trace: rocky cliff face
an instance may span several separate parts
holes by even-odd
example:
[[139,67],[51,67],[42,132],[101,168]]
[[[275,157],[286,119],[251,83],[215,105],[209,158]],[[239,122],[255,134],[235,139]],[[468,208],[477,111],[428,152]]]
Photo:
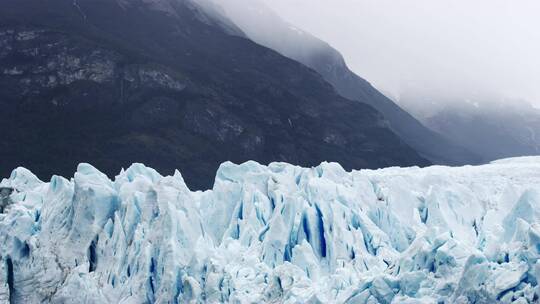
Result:
[[[3,50],[1,55],[2,60],[3,76],[2,80],[6,88],[18,93],[18,98],[31,99],[39,98],[47,92],[51,92],[52,96],[48,100],[52,106],[68,106],[76,103],[92,92],[84,92],[80,95],[75,96],[54,94],[54,89],[80,84],[91,83],[97,86],[109,86],[116,91],[116,85],[120,84],[120,102],[126,98],[124,93],[130,90],[142,87],[169,90],[177,92],[182,91],[186,86],[172,70],[168,70],[162,65],[120,63],[129,59],[120,52],[71,35],[45,28],[35,27],[6,29],[0,32],[0,46]],[[93,103],[102,103],[106,100],[96,99]]]
[[0,125],[3,132],[0,142],[3,175],[17,165],[28,166],[40,176],[71,172],[79,161],[91,162],[110,175],[117,174],[121,167],[136,161],[146,163],[166,173],[177,167],[182,169],[188,183],[195,188],[209,187],[213,181],[213,171],[225,160],[241,161],[253,159],[264,163],[281,160],[309,166],[324,160],[340,161],[346,168],[377,167],[392,165],[423,165],[429,163],[399,139],[386,125],[381,115],[371,107],[342,98],[317,74],[304,66],[244,38],[240,30],[224,18],[216,18],[189,1],[128,1],[6,0],[0,13]]

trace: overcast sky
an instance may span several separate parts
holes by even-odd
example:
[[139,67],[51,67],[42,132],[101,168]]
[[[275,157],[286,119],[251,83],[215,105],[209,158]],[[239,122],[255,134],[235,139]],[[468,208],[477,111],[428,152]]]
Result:
[[323,39],[342,52],[352,70],[392,97],[397,98],[405,93],[428,97],[440,95],[444,97],[461,96],[468,98],[473,95],[518,98],[526,99],[535,104],[540,104],[540,0],[321,0],[263,0],[287,21]]

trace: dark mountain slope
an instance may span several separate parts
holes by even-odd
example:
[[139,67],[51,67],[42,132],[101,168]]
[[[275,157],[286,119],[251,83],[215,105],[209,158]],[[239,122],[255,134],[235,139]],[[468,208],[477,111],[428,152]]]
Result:
[[427,126],[480,155],[487,161],[498,159],[519,156],[536,155],[540,154],[540,138],[536,135],[540,133],[540,111],[525,101],[514,100],[510,101],[493,101],[497,99],[482,100],[470,99],[466,101],[457,99],[450,101],[444,100],[438,104],[447,105],[433,111],[429,116],[425,117],[416,112],[418,116]]
[[477,154],[429,129],[392,101],[377,90],[369,83],[352,72],[349,69],[344,62],[340,54],[334,54],[330,51],[326,54],[320,54],[312,59],[310,66],[320,73],[329,82],[333,85],[341,95],[347,98],[364,102],[372,106],[383,114],[388,121],[391,129],[403,139],[408,144],[426,158],[436,164],[453,165],[477,164],[482,162],[482,158]]
[[417,151],[434,163],[454,165],[479,163],[481,160],[479,156],[452,142],[426,127],[392,101],[377,90],[366,81],[352,72],[347,66],[341,54],[329,45],[317,38],[290,25],[259,1],[255,0],[230,0],[222,3],[228,16],[252,39],[256,42],[271,48],[286,56],[302,63],[318,72],[330,83],[334,86],[338,93],[347,98],[369,104],[382,113],[389,123],[392,130]]
[[386,127],[381,115],[369,106],[342,98],[318,74],[298,63],[242,37],[240,31],[224,19],[212,19],[188,1],[180,1],[42,0],[1,0],[0,18],[0,127],[3,132],[0,142],[1,175],[6,176],[14,166],[26,166],[45,179],[53,173],[70,174],[78,162],[90,162],[111,176],[132,162],[143,162],[167,174],[178,167],[193,188],[207,187],[212,183],[216,168],[223,161],[241,162],[250,159],[262,162],[285,161],[306,166],[318,164],[322,161],[337,161],[347,168],[373,168],[394,165],[424,165],[428,163]]

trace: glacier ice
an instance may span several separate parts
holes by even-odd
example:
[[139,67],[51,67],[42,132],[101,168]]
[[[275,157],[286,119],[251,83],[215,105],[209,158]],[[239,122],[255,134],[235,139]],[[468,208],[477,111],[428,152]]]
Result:
[[504,160],[481,166],[412,168],[393,168],[347,172],[336,163],[324,163],[314,168],[303,168],[283,163],[274,163],[264,166],[251,161],[240,165],[225,163],[219,167],[213,190],[191,192],[178,172],[167,178],[139,163],[120,173],[113,181],[90,165],[81,163],[72,179],[55,176],[48,182],[42,182],[26,169],[20,167],[0,183],[0,188],[13,189],[4,213],[0,215],[0,303],[202,303],[537,303],[539,298],[540,256],[540,158],[531,157]]

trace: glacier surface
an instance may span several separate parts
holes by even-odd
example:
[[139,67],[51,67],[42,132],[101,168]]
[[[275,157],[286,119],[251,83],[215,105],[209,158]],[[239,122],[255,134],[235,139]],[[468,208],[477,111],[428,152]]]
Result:
[[136,163],[112,180],[90,165],[81,163],[72,179],[55,176],[48,182],[42,182],[26,169],[20,167],[0,183],[0,189],[6,189],[8,205],[0,216],[0,303],[213,303],[537,303],[540,293],[538,282],[540,275],[540,158],[531,157],[497,161],[483,166],[411,168],[393,168],[347,172],[336,163],[324,163],[314,168],[303,168],[283,163],[264,166],[251,161],[240,165],[225,163],[219,168],[213,189],[203,192],[190,192],[179,172],[167,177]]

